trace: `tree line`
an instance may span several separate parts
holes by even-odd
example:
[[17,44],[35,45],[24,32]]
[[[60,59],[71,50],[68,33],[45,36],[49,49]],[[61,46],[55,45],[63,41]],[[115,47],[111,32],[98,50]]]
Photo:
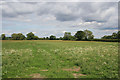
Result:
[[98,40],[99,39],[94,39],[94,35],[93,35],[92,31],[88,30],[83,30],[85,31],[78,31],[74,34],[76,35],[73,35],[72,37],[71,32],[65,32],[63,37],[56,38],[56,36],[52,35],[48,37],[46,37],[40,38],[33,33],[31,32],[25,35],[27,36],[25,37],[26,36],[21,33],[14,33],[10,36],[12,37],[6,37],[6,35],[4,34],[1,35],[1,39],[4,40],[87,40],[85,41],[90,40],[96,40],[96,41],[99,40],[97,41],[101,40],[105,39],[103,40],[108,39],[120,39],[120,31],[116,32],[118,33],[114,33],[111,35],[106,35],[102,37],[100,37],[102,38]]
[[116,32],[118,33],[114,33],[111,35],[106,35],[101,38],[104,39],[120,39],[120,31]]

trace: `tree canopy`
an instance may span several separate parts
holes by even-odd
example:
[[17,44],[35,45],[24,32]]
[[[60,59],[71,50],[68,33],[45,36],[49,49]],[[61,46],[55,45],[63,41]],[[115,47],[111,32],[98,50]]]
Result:
[[5,34],[2,34],[1,37],[2,40],[5,40],[6,38]]
[[56,40],[56,36],[51,35],[50,38],[50,40]]
[[25,39],[30,40],[34,40],[35,36],[32,32],[31,32],[27,34],[27,38]]
[[115,32],[111,35],[106,35],[101,38],[102,39],[120,39],[120,32],[119,30],[116,34]]
[[77,31],[77,34],[76,32],[75,37],[78,39],[76,40],[81,40],[85,39],[85,35],[84,31]]
[[15,34],[17,33],[14,33],[11,35],[13,40],[24,40],[25,38],[25,36],[21,33]]
[[65,32],[64,35],[63,39],[66,40],[70,40],[71,35],[72,36],[70,32]]
[[85,36],[85,40],[89,40],[94,38],[94,36],[92,32],[88,30],[84,30]]

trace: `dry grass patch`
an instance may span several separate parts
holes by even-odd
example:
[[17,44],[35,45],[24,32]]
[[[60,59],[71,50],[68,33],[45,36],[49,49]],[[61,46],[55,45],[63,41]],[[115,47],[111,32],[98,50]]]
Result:
[[47,70],[39,70],[42,71],[49,71]]
[[38,73],[34,73],[34,74],[29,75],[33,77],[31,78],[46,78],[42,76]]
[[76,71],[76,72],[80,71],[80,67],[76,68],[75,66],[74,68],[64,69],[62,70],[67,71]]
[[79,74],[75,73],[73,74],[74,78],[78,78],[78,76],[87,76],[83,74]]

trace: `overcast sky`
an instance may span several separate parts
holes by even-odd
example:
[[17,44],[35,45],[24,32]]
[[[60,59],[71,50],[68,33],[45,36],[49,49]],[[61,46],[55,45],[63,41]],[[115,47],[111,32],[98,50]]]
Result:
[[25,36],[28,32],[32,32],[36,35],[40,37],[44,37],[52,35],[59,37],[64,35],[64,32],[71,32],[73,36],[77,31],[81,30],[85,30],[87,29],[92,31],[95,37],[95,38],[99,38],[105,35],[109,35],[113,33],[118,31],[118,3],[116,2],[2,2],[2,33],[4,33],[8,36],[9,36],[13,33],[18,33],[20,32],[24,34]]

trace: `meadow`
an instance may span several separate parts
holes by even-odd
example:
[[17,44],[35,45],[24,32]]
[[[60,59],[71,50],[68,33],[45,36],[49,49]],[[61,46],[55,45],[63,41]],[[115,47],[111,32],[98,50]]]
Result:
[[3,78],[118,78],[118,43],[116,42],[105,42],[85,41],[73,41],[47,40],[23,40],[9,40],[5,41],[2,41],[2,72]]

